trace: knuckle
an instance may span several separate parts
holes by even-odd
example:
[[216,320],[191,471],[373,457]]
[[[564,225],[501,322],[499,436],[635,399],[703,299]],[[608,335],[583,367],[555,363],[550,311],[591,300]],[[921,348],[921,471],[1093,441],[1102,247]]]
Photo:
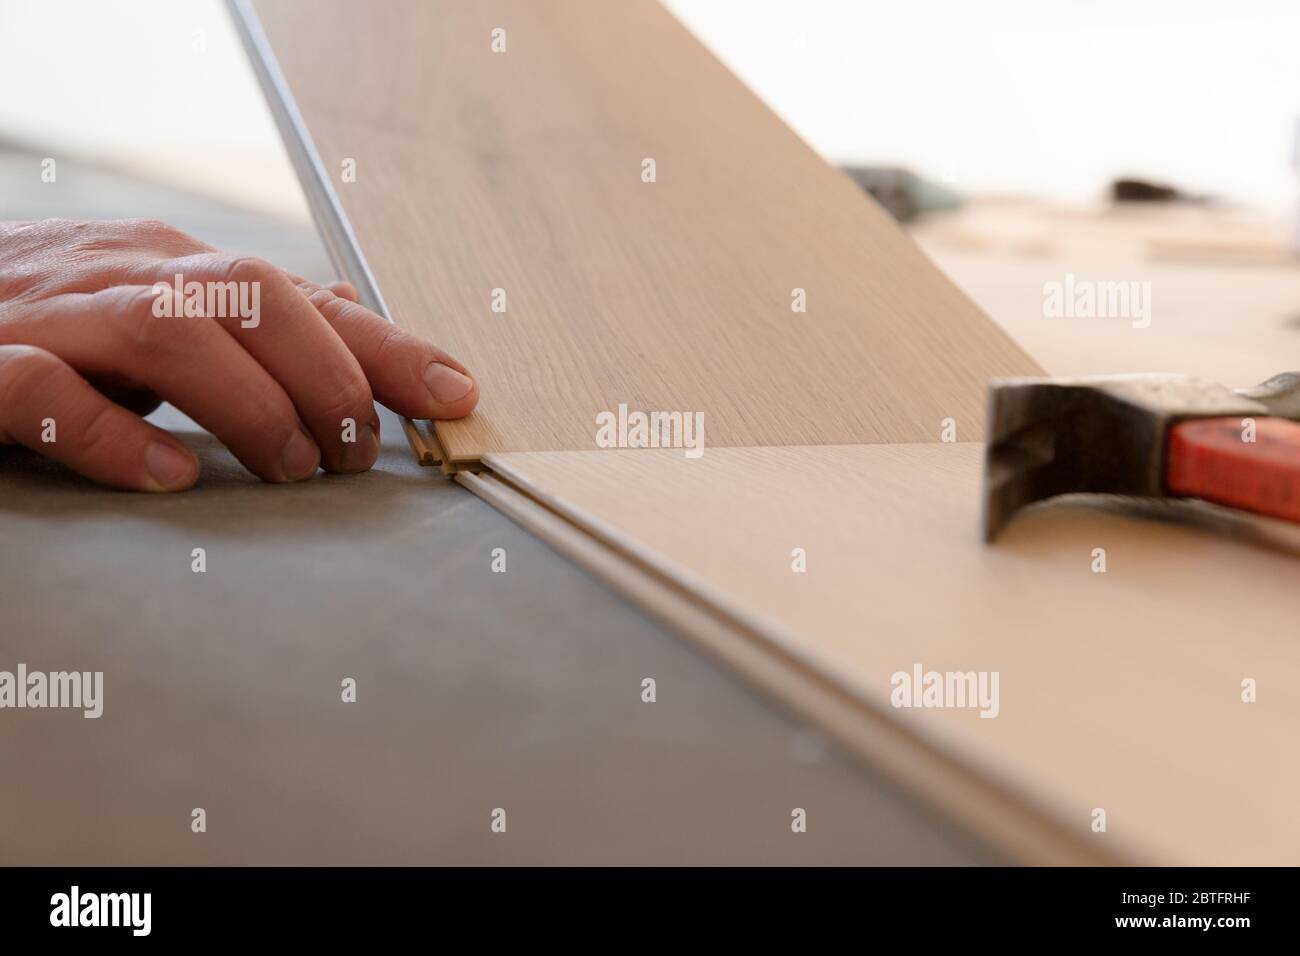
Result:
[[117,407],[107,401],[102,401],[91,413],[88,419],[77,428],[73,437],[76,444],[87,457],[96,458],[111,452],[121,446],[120,433],[112,428]]
[[225,281],[248,282],[269,282],[279,275],[279,270],[266,260],[250,256],[223,257],[218,271]]
[[315,307],[323,313],[328,309],[332,310],[337,307],[338,297],[330,290],[326,288],[319,288],[312,291],[307,294],[308,301]]
[[7,383],[30,383],[36,380],[54,374],[62,363],[50,353],[37,347],[26,345],[15,345],[0,348],[0,378]]
[[273,301],[281,301],[275,297],[286,286],[293,288],[288,277],[272,264],[260,258],[248,256],[231,256],[218,254],[209,258],[205,257],[199,271],[210,281],[211,287],[224,290],[222,294],[229,297],[238,297],[239,303],[249,302],[249,309],[258,309],[257,324],[263,322],[268,315],[283,318],[281,310],[265,305],[269,297]]
[[0,412],[22,404],[24,398],[44,388],[48,388],[51,382],[57,382],[66,368],[62,362],[49,352],[32,346],[21,345],[0,348]]
[[167,238],[177,238],[186,236],[181,230],[162,220],[154,218],[134,218],[123,220],[122,224],[130,231],[140,235]]
[[347,379],[332,390],[322,412],[331,425],[343,417],[355,417],[359,421],[368,420],[368,415],[358,418],[373,408],[373,398],[370,388],[363,378],[358,376]]
[[373,354],[374,360],[379,363],[384,362],[393,351],[407,348],[414,342],[419,341],[394,324],[389,323],[379,337],[374,347]]
[[239,432],[241,436],[241,447],[245,449],[255,447],[263,450],[267,453],[278,452],[298,426],[296,413],[291,408],[274,401],[262,401],[254,403],[239,421]]
[[106,241],[113,242],[118,241],[119,234],[125,232],[130,238],[130,245],[146,244],[153,247],[167,250],[174,254],[197,254],[209,248],[204,243],[172,224],[163,220],[153,218],[126,219],[117,223],[106,224],[116,228],[109,229]]
[[[175,294],[174,290],[163,286],[134,291],[122,306],[120,327],[128,347],[133,353],[148,357],[169,355],[181,349],[191,347],[205,325],[203,321],[185,318],[183,299]],[[171,299],[168,308],[158,307],[164,297]]]

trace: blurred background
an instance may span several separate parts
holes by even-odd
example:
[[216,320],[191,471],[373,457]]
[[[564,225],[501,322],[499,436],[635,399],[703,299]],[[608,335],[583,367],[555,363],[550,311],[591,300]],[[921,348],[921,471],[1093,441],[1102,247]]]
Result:
[[899,164],[965,193],[1023,195],[1052,200],[1097,200],[1114,177],[1134,176],[1175,183],[1187,191],[1277,210],[1295,200],[1294,147],[1300,115],[1300,5],[1288,0],[1205,2],[1191,0],[825,0],[668,0],[668,6],[816,149],[838,163]]
[[[297,180],[224,3],[219,0],[0,0],[0,83],[7,92],[0,100],[0,219],[158,217],[215,245],[267,258],[313,279],[333,278]],[[54,159],[55,184],[42,175],[47,159]]]
[[[1292,0],[1239,0],[1235,2],[1087,0],[665,0],[670,9],[813,147],[871,191],[966,290],[1053,372],[1160,369],[1169,328],[1230,323],[1216,369],[1177,368],[1221,378],[1254,374],[1257,361],[1232,344],[1243,332],[1300,337],[1300,5]],[[313,279],[331,278],[300,188],[221,0],[5,0],[0,6],[0,218],[158,216],[222,247],[264,256]],[[1120,328],[1043,323],[1042,284],[1066,273],[1153,282],[1156,315],[1149,336],[1118,339]],[[56,161],[58,190],[41,178],[48,159]]]

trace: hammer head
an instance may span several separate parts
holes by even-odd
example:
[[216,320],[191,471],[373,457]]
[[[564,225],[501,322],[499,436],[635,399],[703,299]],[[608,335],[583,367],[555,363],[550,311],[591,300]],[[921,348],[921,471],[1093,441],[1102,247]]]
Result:
[[990,384],[987,445],[984,480],[983,523],[985,541],[991,541],[1022,506],[1062,494],[1097,493],[1163,497],[1167,430],[1182,418],[1239,415],[1256,416],[1269,414],[1266,406],[1218,384],[1179,375],[1137,375],[1070,379],[999,379]]

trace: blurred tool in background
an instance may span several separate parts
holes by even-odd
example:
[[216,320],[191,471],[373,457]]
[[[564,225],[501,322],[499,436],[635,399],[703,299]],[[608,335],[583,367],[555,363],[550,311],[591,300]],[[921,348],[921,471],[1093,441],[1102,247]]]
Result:
[[941,185],[923,179],[906,168],[886,166],[845,166],[843,171],[877,201],[899,222],[908,222],[925,212],[954,210],[961,206],[962,200],[958,194]]

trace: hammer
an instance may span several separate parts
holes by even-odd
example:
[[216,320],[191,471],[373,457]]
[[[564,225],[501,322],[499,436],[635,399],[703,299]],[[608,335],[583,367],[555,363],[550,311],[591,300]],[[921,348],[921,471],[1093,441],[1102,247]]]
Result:
[[993,540],[1019,509],[1033,502],[1064,494],[1091,493],[1155,497],[1190,497],[1300,523],[1300,373],[1287,371],[1253,388],[1236,390],[1192,377],[1160,374],[1066,379],[1008,379],[992,381],[989,393],[989,434],[984,473],[983,527],[985,542]]

